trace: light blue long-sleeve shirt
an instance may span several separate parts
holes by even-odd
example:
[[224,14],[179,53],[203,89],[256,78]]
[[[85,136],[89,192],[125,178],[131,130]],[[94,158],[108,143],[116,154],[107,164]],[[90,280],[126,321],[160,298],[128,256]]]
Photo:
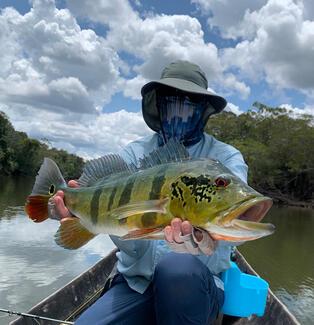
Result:
[[[155,268],[161,257],[171,250],[163,240],[145,240],[123,241],[115,236],[111,236],[112,241],[119,248],[119,252],[117,253],[118,263],[117,267],[119,272],[122,273],[130,287],[139,293],[143,293],[149,285],[152,279]],[[202,157],[208,157],[219,161],[245,182],[247,181],[247,167],[241,154],[237,149],[214,138],[214,137],[204,133],[203,139],[187,149],[191,157],[195,158]],[[209,269],[212,273],[217,275],[230,267],[230,259],[231,245],[220,240],[214,253],[210,256],[202,255],[197,256]],[[143,155],[147,155],[153,150],[158,148],[158,134],[153,135],[140,139],[129,144],[120,154],[127,162],[136,163]]]

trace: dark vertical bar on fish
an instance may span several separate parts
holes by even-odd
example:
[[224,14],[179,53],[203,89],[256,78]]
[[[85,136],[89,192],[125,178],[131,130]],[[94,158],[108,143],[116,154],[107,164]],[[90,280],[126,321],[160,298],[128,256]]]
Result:
[[132,176],[128,178],[127,182],[121,194],[119,201],[118,206],[122,206],[128,203],[129,203],[131,197],[132,191],[132,189],[136,180],[136,179],[133,174],[133,178]]
[[112,190],[111,194],[110,195],[107,207],[107,211],[110,211],[112,207],[115,197],[117,191],[117,187],[115,186]]
[[[160,199],[160,193],[163,186],[166,180],[166,174],[167,168],[162,167],[156,174],[151,184],[151,188],[149,194],[149,200],[153,200]],[[148,227],[146,228],[152,227],[154,226],[157,219],[157,214],[154,212],[149,212],[143,214],[140,219],[143,227]]]
[[152,184],[151,189],[149,195],[149,200],[153,200],[161,198],[160,197],[160,193],[162,186],[163,186],[166,179],[166,168],[162,168],[154,178]]
[[100,196],[102,192],[103,188],[97,188],[94,192],[90,205],[90,208],[91,220],[93,224],[96,224],[98,220],[99,210],[99,202]]

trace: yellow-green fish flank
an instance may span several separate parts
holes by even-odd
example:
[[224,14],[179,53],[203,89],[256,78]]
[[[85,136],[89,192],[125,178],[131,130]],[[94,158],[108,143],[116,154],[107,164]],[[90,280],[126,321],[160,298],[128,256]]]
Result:
[[187,157],[171,159],[164,159],[162,155],[172,155],[168,152],[158,151],[143,159],[141,168],[130,167],[118,156],[106,156],[90,163],[86,167],[81,178],[81,188],[67,188],[59,170],[53,161],[46,158],[37,177],[32,194],[27,198],[26,211],[30,217],[37,222],[44,221],[48,216],[43,206],[52,195],[60,188],[64,191],[65,206],[78,218],[71,221],[63,222],[56,236],[56,240],[58,244],[67,248],[76,248],[83,245],[94,236],[100,233],[105,233],[119,236],[125,239],[163,239],[163,229],[175,217],[190,221],[193,226],[207,230],[213,238],[218,240],[241,241],[256,239],[270,234],[275,230],[272,225],[259,223],[273,203],[270,198],[265,197],[250,187],[233,174],[219,162],[207,158],[191,159]]

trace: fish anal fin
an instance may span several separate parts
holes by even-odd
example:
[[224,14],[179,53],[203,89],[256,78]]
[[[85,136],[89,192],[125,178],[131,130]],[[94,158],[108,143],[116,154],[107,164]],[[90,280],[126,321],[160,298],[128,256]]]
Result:
[[97,235],[92,233],[88,230],[81,224],[79,219],[75,217],[70,217],[72,218],[67,218],[61,222],[61,224],[55,236],[55,241],[58,245],[67,249],[77,249],[83,246],[89,241]]
[[123,240],[142,239],[163,239],[164,237],[163,232],[163,228],[159,227],[158,228],[142,229],[138,229],[130,231],[128,234],[121,237],[119,237]]
[[145,213],[153,212],[162,214],[166,214],[167,212],[167,203],[169,202],[169,198],[164,198],[157,200],[153,200],[143,201],[132,203],[127,204],[115,209],[111,212],[117,220],[125,219],[131,216],[135,215],[139,215]]

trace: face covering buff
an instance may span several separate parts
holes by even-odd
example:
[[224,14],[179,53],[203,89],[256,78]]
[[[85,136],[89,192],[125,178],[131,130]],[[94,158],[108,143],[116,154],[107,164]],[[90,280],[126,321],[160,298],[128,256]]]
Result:
[[186,146],[190,146],[200,141],[203,134],[204,123],[202,118],[204,111],[204,101],[194,102],[187,96],[182,95],[178,96],[157,96],[157,103],[160,115],[161,129],[159,133],[159,144],[162,145],[172,138],[181,142]]

